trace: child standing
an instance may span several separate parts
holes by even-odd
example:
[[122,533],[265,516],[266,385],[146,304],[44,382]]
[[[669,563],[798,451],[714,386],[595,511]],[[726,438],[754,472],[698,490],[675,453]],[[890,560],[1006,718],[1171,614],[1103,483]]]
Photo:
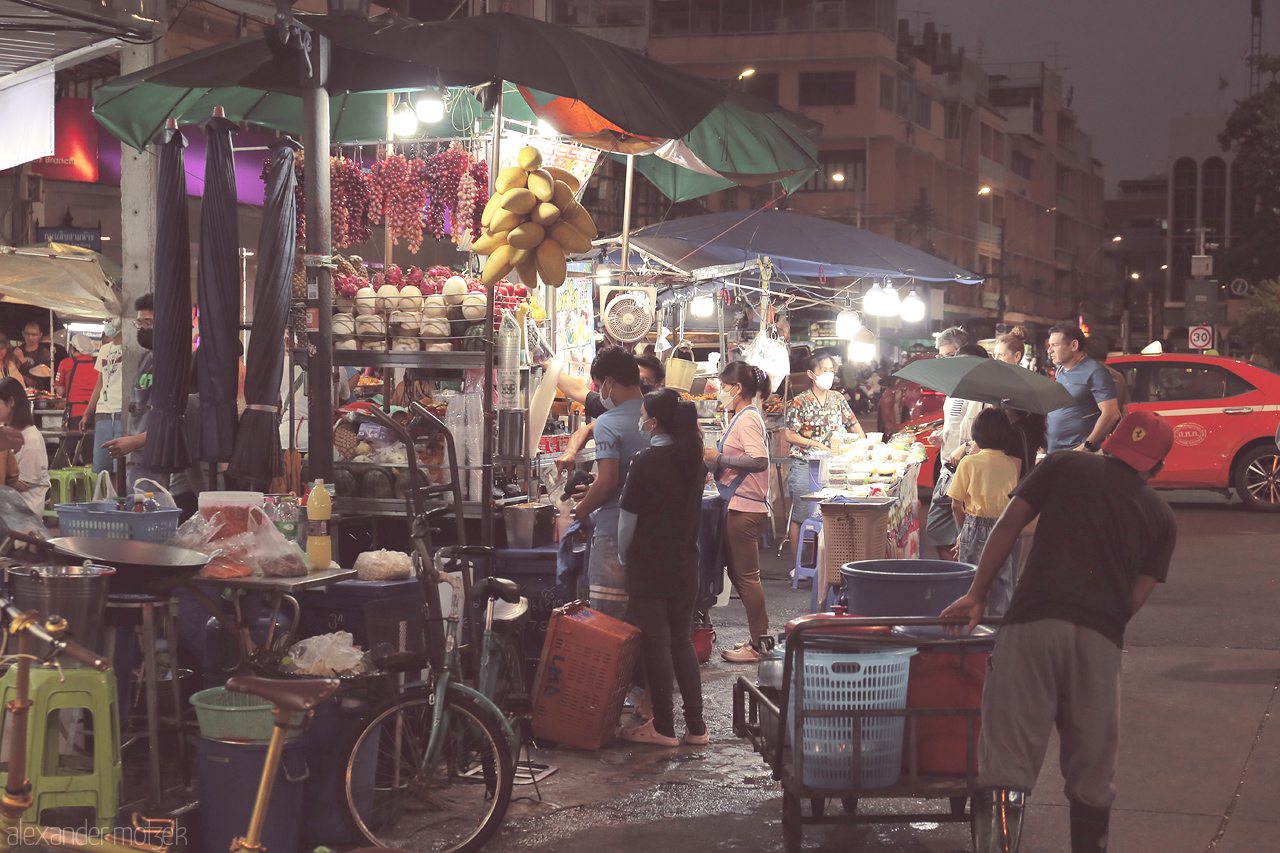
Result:
[[[977,564],[993,527],[1010,500],[1009,495],[1018,483],[1020,463],[1004,451],[1012,446],[1013,432],[1005,413],[997,409],[986,409],[979,413],[973,424],[972,437],[979,451],[960,460],[947,492],[957,524],[961,528],[956,541],[957,559],[964,563]],[[985,612],[991,616],[1003,616],[1012,598],[1014,582],[1013,572],[1014,562],[1012,558],[1005,561],[988,592]]]

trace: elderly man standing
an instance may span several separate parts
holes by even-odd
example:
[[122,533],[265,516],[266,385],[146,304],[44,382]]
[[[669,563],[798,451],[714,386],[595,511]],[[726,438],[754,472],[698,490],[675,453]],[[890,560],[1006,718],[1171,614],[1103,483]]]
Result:
[[1167,575],[1178,530],[1172,509],[1147,483],[1160,472],[1174,439],[1171,425],[1156,413],[1139,411],[1129,414],[1103,445],[1100,456],[1068,452],[1051,453],[1022,480],[989,537],[969,592],[941,612],[943,617],[966,619],[971,631],[983,616],[986,594],[1023,528],[1040,516],[1030,554],[997,637],[982,697],[982,725],[978,745],[978,791],[972,801],[976,853],[1017,853],[1025,801],[1039,774],[1053,728],[1058,728],[1061,746],[1060,762],[1070,807],[1071,853],[1106,853],[1118,746],[1121,663],[1125,627]]
[[1047,417],[1047,449],[1050,453],[1062,450],[1078,450],[1095,454],[1121,417],[1114,381],[1106,367],[1087,355],[1085,351],[1085,338],[1079,328],[1073,325],[1051,327],[1048,345],[1049,354],[1056,368],[1054,378],[1068,390],[1076,401],[1074,405],[1050,412]]

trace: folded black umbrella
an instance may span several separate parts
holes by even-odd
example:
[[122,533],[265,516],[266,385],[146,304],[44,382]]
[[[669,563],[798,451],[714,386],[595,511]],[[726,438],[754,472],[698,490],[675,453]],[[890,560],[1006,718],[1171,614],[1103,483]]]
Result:
[[200,444],[192,450],[195,457],[206,462],[227,462],[233,450],[238,415],[237,410],[240,291],[237,198],[231,133],[237,125],[227,119],[216,117],[204,124],[207,142],[205,172],[205,189],[201,207],[200,244],[197,265],[197,294],[200,340],[196,353],[198,390],[201,405]]
[[184,469],[190,465],[191,457],[186,437],[184,418],[187,403],[191,345],[190,244],[186,178],[183,155],[185,139],[177,129],[165,129],[159,137],[159,169],[156,213],[157,219],[154,292],[153,387],[150,398],[151,411],[147,421],[147,438],[143,457],[145,466],[171,472]]
[[272,165],[267,178],[261,228],[258,243],[258,261],[255,279],[253,320],[249,346],[246,357],[245,410],[241,418],[227,472],[228,476],[255,487],[266,488],[274,477],[283,476],[283,464],[278,427],[280,418],[280,395],[284,364],[285,334],[288,322],[296,241],[295,175],[294,171],[295,153],[301,146],[285,138],[273,144],[271,153]]

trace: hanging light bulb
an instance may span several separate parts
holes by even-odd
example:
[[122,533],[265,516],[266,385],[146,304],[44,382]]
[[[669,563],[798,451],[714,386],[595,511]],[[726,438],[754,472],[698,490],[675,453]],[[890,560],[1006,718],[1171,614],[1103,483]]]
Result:
[[695,318],[706,318],[711,317],[714,313],[714,302],[711,296],[702,296],[692,300],[689,304],[691,312]]
[[866,293],[863,298],[863,308],[866,313],[875,316],[888,316],[889,312],[885,311],[886,295],[885,290],[880,286],[879,282],[874,282],[872,286]]
[[861,364],[866,364],[875,360],[876,343],[874,334],[864,326],[853,335],[848,348],[848,353],[850,361]]
[[613,272],[612,268],[606,265],[602,265],[596,269],[594,276],[596,283],[607,283],[612,277]]
[[403,138],[417,135],[419,120],[417,115],[407,100],[403,100],[395,107],[390,122],[390,127],[394,136]]
[[924,319],[926,312],[926,306],[924,302],[914,289],[902,300],[901,307],[901,316],[903,321],[907,323],[918,323]]
[[901,308],[901,298],[897,290],[886,281],[883,292],[882,312],[880,316],[896,316],[900,314]]
[[442,121],[445,115],[445,104],[441,91],[429,87],[420,94],[414,106],[417,119],[424,124],[431,125]]
[[847,339],[851,339],[856,332],[863,326],[857,312],[849,308],[845,308],[838,313],[835,323],[835,333],[838,338]]

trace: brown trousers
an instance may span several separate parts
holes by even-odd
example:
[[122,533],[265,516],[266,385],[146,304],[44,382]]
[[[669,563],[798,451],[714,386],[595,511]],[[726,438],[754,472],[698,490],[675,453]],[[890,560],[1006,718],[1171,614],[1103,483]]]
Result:
[[763,512],[749,512],[729,510],[725,526],[725,538],[729,577],[746,609],[751,643],[768,633],[769,620],[759,574],[759,546],[760,538],[768,523],[768,514]]

